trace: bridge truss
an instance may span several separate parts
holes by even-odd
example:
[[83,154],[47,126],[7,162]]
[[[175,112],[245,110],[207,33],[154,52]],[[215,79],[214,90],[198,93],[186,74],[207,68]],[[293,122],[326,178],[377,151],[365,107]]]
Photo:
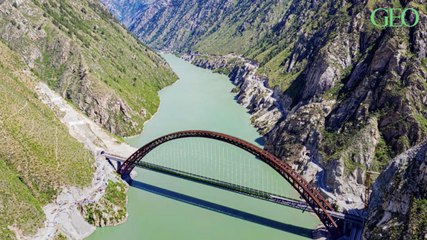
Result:
[[178,139],[187,138],[204,138],[213,139],[233,145],[248,152],[267,164],[276,171],[291,184],[291,185],[300,195],[304,199],[311,209],[318,217],[335,239],[341,235],[338,225],[330,213],[334,211],[331,205],[323,196],[289,165],[279,159],[273,155],[250,143],[240,139],[224,134],[210,131],[192,130],[188,130],[169,134],[156,139],[143,146],[133,154],[122,164],[118,170],[118,173],[123,176],[128,176],[130,173],[147,154],[157,147],[167,142]]

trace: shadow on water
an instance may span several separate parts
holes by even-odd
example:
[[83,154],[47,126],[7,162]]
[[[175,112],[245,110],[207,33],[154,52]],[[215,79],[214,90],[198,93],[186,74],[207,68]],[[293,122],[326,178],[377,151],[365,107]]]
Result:
[[190,196],[169,190],[133,180],[131,186],[141,190],[145,191],[162,196],[182,202],[206,209],[251,222],[283,231],[309,238],[312,236],[312,230],[307,228],[292,225],[280,222],[256,215],[232,208],[214,203]]

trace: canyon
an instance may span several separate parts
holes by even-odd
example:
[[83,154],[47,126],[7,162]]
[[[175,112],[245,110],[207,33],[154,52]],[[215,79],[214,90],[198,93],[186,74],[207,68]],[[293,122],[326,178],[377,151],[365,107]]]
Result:
[[[100,0],[59,1],[55,0],[0,0],[0,98],[5,104],[0,107],[0,132],[2,143],[0,150],[0,171],[4,177],[0,185],[0,239],[66,237],[85,238],[98,226],[115,225],[126,220],[126,186],[98,153],[105,148],[116,150],[118,154],[128,155],[135,149],[123,143],[124,138],[142,133],[145,123],[153,117],[160,105],[158,91],[174,83],[178,78],[167,62],[158,52],[170,52],[197,66],[227,75],[235,87],[230,91],[251,116],[249,120],[262,136],[265,149],[289,164],[322,192],[339,210],[366,215],[364,239],[425,239],[427,235],[426,143],[427,131],[427,38],[425,1],[323,0],[202,0]],[[381,7],[415,8],[419,12],[420,24],[411,28],[376,28],[370,21],[371,11]],[[405,19],[412,20],[416,17],[409,11]],[[53,219],[63,219],[52,225]]]
[[[392,166],[392,159],[424,141],[427,133],[426,118],[425,26],[421,24],[413,28],[375,28],[369,21],[370,12],[377,7],[385,7],[393,4],[420,9],[420,23],[426,20],[423,5],[414,1],[395,3],[391,1],[289,1],[208,1],[198,5],[193,0],[175,2],[171,1],[141,2],[139,7],[120,8],[121,4],[135,7],[132,1],[103,0],[104,4],[139,38],[155,49],[174,52],[194,64],[227,74],[236,86],[237,99],[253,114],[253,123],[265,137],[266,149],[289,163],[308,179],[313,181],[341,208],[350,211],[361,211],[367,207],[371,190],[375,191],[372,196],[381,195],[382,189],[371,187],[370,180],[379,176],[378,183]],[[401,225],[400,231],[409,231],[411,218],[398,218],[393,214],[381,222],[369,221],[366,229],[380,228],[387,229],[396,224]],[[422,201],[422,195],[411,193],[409,208],[416,208],[417,201]],[[365,233],[371,239],[381,238],[382,232]],[[423,237],[422,233],[407,233],[413,237]],[[372,208],[379,205],[371,203],[367,211],[372,214]],[[406,216],[412,211],[395,210]],[[379,201],[387,202],[387,197],[382,197]]]

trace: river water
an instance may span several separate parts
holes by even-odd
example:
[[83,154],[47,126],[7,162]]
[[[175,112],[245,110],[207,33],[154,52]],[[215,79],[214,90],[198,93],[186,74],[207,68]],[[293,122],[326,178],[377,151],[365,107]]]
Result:
[[[135,180],[135,187],[131,187],[128,193],[129,199],[128,207],[129,217],[125,224],[113,227],[99,228],[87,239],[94,240],[115,240],[119,239],[134,240],[277,240],[310,239],[311,231],[320,223],[313,215],[272,203],[165,175],[137,168],[138,175]],[[163,89],[160,93],[161,104],[158,112],[145,126],[143,134],[126,140],[131,146],[139,147],[157,137],[176,131],[194,129],[217,131],[235,136],[261,146],[260,136],[250,124],[250,116],[243,107],[236,103],[231,91],[234,87],[226,77],[194,66],[170,54],[165,54],[164,57],[180,78],[174,85]],[[232,164],[241,164],[241,169],[250,176],[254,175],[251,187],[271,190],[269,185],[273,185],[280,190],[279,194],[297,198],[296,192],[275,171],[256,159],[244,162],[238,160]],[[189,139],[157,149],[158,154],[167,149],[181,148],[187,143],[200,145],[204,152],[199,153],[199,156],[206,155],[206,149],[213,148],[224,143],[207,143],[206,139]],[[207,159],[199,168],[214,177],[223,174],[216,169],[233,168],[230,166],[217,166],[205,167],[211,160]],[[232,156],[239,155],[238,159],[250,159],[237,148]],[[172,161],[173,155],[161,161]],[[267,187],[262,183],[264,179],[268,179]]]

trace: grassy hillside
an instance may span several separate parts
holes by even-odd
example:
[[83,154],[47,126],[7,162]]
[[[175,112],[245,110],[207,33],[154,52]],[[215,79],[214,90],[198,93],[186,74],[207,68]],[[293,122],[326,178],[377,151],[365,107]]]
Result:
[[267,34],[275,23],[279,21],[283,13],[287,8],[289,4],[289,1],[236,1],[235,5],[224,14],[218,22],[218,26],[213,24],[203,36],[200,41],[197,41],[193,49],[204,53],[215,54],[226,54],[232,52],[232,53],[243,54],[260,42]]
[[29,66],[37,76],[95,121],[113,133],[122,136],[132,135],[141,132],[143,123],[155,113],[159,104],[157,91],[173,82],[177,78],[162,58],[135,39],[109,14],[97,0],[62,1],[56,0],[41,1],[37,0],[26,0],[18,2],[6,1],[1,3],[0,20],[0,36],[11,48],[21,54]]
[[34,233],[37,228],[42,226],[45,218],[41,208],[53,199],[58,192],[60,186],[87,186],[91,182],[93,170],[93,157],[89,151],[83,149],[82,145],[69,135],[68,131],[56,117],[53,112],[38,99],[34,89],[36,82],[32,76],[31,72],[26,71],[26,65],[19,56],[7,47],[4,43],[0,42],[0,102],[0,142],[0,198],[0,239],[13,239],[14,235],[8,230],[8,226],[16,226],[26,234]]
[[[325,118],[325,127],[332,135],[334,140],[340,133],[351,135],[350,129],[361,130],[376,116],[382,141],[390,148],[386,157],[394,156],[421,141],[427,133],[425,107],[422,97],[425,85],[425,30],[422,24],[409,30],[408,28],[376,29],[369,20],[372,9],[380,7],[413,7],[420,10],[421,18],[425,17],[424,10],[420,1],[399,2],[394,0],[365,2],[344,0],[336,1],[288,1],[284,0],[266,1],[239,1],[187,0],[167,4],[163,1],[148,2],[140,9],[129,7],[121,8],[124,3],[136,6],[133,0],[103,0],[104,4],[115,12],[122,10],[127,12],[120,12],[121,18],[134,33],[153,47],[181,52],[190,51],[216,55],[234,52],[259,63],[258,75],[267,76],[269,88],[275,88],[281,92],[282,108],[292,112],[297,112],[296,106],[305,106],[318,101],[332,110]],[[397,59],[404,56],[398,63],[385,61],[394,55]],[[399,111],[395,110],[402,108],[400,100],[412,108]],[[405,119],[409,124],[395,124],[401,119]],[[377,156],[385,149],[379,147]],[[136,17],[131,21],[123,16]],[[399,71],[392,67],[399,64]],[[344,139],[351,144],[350,139]]]
[[44,82],[93,120],[114,134],[122,136],[137,134],[142,131],[143,123],[155,113],[159,104],[157,91],[173,82],[177,78],[164,60],[154,52],[138,41],[109,14],[97,0],[23,0],[21,1],[0,1],[0,102],[0,176],[0,239],[14,239],[15,235],[8,227],[13,226],[27,235],[35,233],[36,229],[42,226],[45,219],[42,207],[53,200],[62,186],[87,186],[91,181],[93,174],[93,156],[79,143],[69,135],[68,131],[55,116],[52,111],[37,98],[35,87],[38,81]]
[[190,50],[216,54],[224,54],[229,52],[244,53],[264,37],[274,23],[280,20],[282,14],[288,6],[289,0],[274,0],[270,1],[256,0],[245,0],[235,1],[221,0],[217,1],[209,0],[194,0],[172,1],[173,5],[165,1],[106,0],[105,0],[101,0],[127,27],[145,42],[154,48],[183,51]]

